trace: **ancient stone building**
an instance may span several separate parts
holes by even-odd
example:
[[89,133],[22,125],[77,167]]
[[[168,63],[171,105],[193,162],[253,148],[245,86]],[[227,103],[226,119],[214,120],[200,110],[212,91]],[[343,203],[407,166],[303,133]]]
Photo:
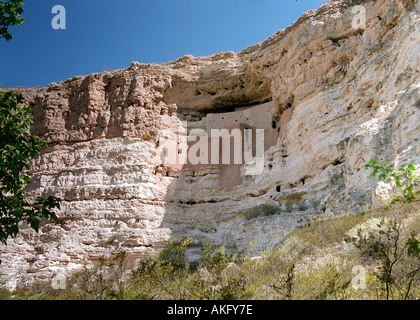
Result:
[[[0,247],[1,260],[0,273],[4,285],[11,287],[27,283],[36,278],[48,280],[59,272],[69,272],[103,258],[108,259],[122,249],[134,258],[153,255],[170,240],[179,240],[183,234],[193,238],[192,253],[203,242],[222,244],[233,250],[246,250],[250,241],[255,241],[254,252],[280,244],[292,230],[305,225],[313,218],[324,219],[348,213],[361,213],[369,208],[380,206],[389,195],[389,186],[371,180],[362,166],[374,157],[397,166],[413,161],[417,167],[420,163],[420,1],[370,1],[336,0],[306,13],[293,24],[264,41],[237,53],[227,52],[205,57],[185,56],[165,64],[143,64],[136,62],[126,69],[75,77],[40,89],[19,89],[33,109],[35,121],[30,131],[50,142],[32,162],[31,171],[33,178],[27,189],[31,197],[53,195],[62,198],[58,224],[44,221],[38,234],[23,227],[19,236]],[[209,165],[182,164],[178,166],[162,163],[162,140],[170,141],[196,130],[224,129],[237,129],[244,134],[247,128],[264,129],[264,154],[261,171],[251,175],[252,164],[234,165]],[[363,5],[366,10],[366,28],[353,28],[354,5]],[[189,132],[182,132],[185,121]]]

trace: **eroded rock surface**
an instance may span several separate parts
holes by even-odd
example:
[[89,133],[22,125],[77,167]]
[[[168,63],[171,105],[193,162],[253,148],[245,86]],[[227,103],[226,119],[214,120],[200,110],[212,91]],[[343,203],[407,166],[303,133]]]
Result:
[[[54,195],[63,199],[59,224],[45,223],[38,234],[24,228],[19,236],[0,248],[2,281],[8,288],[29,283],[35,278],[48,280],[58,272],[69,272],[101,258],[109,258],[122,249],[134,256],[152,255],[170,239],[178,239],[184,234],[193,238],[195,244],[205,241],[237,250],[246,250],[250,241],[255,241],[254,251],[276,245],[292,230],[306,224],[310,219],[363,211],[372,206],[379,206],[389,191],[386,185],[373,183],[362,166],[373,157],[398,165],[414,162],[420,165],[420,1],[357,1],[343,0],[329,2],[318,10],[305,13],[297,22],[266,40],[238,53],[228,52],[205,57],[186,56],[166,64],[148,65],[135,62],[127,69],[73,78],[41,89],[20,89],[29,104],[33,106],[35,122],[31,132],[49,141],[49,145],[32,164],[33,180],[28,187],[31,196]],[[197,167],[164,165],[161,160],[160,139],[176,137],[182,131],[181,124],[186,121],[190,130],[214,128],[217,124],[236,125],[239,118],[240,123],[255,128],[262,127],[267,132],[264,156],[263,171],[256,175],[248,174],[243,165],[233,170],[231,184],[228,167],[201,165]],[[366,28],[352,28],[355,5],[363,5],[366,11]],[[256,112],[258,105],[273,106],[263,112]]]

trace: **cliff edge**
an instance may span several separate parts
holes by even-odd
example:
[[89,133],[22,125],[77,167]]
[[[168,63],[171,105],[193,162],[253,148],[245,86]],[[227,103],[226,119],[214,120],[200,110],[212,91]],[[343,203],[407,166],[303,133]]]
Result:
[[[191,257],[201,242],[225,245],[232,250],[243,250],[254,240],[256,251],[277,245],[293,230],[316,218],[326,219],[338,215],[363,212],[369,208],[381,206],[388,196],[389,186],[372,181],[362,166],[373,157],[399,166],[411,161],[420,166],[420,1],[369,1],[337,0],[324,5],[316,11],[308,11],[293,24],[264,41],[238,53],[227,52],[205,57],[186,56],[165,64],[143,64],[136,62],[126,69],[75,77],[40,89],[18,89],[33,109],[35,123],[30,130],[50,143],[32,163],[31,172],[33,179],[27,188],[31,196],[54,195],[63,199],[58,224],[45,222],[38,234],[26,228],[6,246],[0,246],[2,284],[9,288],[30,283],[34,279],[49,279],[59,272],[70,272],[102,258],[110,258],[120,250],[139,258],[152,255],[171,239],[177,240],[184,234],[193,238]],[[248,129],[264,129],[263,158],[257,174],[242,164],[168,163],[162,144],[166,141],[174,141],[195,131],[201,133],[225,128],[243,133]],[[366,25],[355,27],[356,6],[365,8]],[[177,145],[177,155],[187,151]]]

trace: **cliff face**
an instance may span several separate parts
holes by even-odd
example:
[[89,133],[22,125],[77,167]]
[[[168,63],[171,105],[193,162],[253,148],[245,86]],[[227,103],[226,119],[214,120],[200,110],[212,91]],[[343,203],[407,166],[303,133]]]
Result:
[[[276,245],[291,231],[316,217],[327,218],[337,214],[360,213],[372,206],[380,206],[389,189],[385,184],[375,184],[361,166],[374,157],[398,165],[420,161],[420,1],[358,1],[342,0],[329,2],[318,10],[305,13],[297,22],[263,42],[237,53],[228,52],[206,57],[185,56],[175,61],[160,65],[133,64],[127,69],[74,78],[39,89],[20,89],[34,113],[33,133],[49,141],[49,145],[32,164],[33,181],[27,186],[31,196],[52,195],[62,198],[59,224],[45,223],[38,234],[26,229],[0,249],[2,280],[10,287],[26,283],[35,277],[48,279],[61,270],[68,271],[98,259],[110,257],[120,249],[139,257],[153,254],[170,239],[178,240],[183,234],[193,238],[195,244],[205,241],[238,250],[246,249],[250,241],[255,241],[255,250]],[[162,141],[174,139],[185,130],[181,125],[187,122],[189,133],[194,129],[249,128],[264,129],[264,150],[263,165],[257,173],[246,170],[247,165],[171,165],[162,160]],[[366,28],[352,28],[355,5],[363,5],[366,13]]]

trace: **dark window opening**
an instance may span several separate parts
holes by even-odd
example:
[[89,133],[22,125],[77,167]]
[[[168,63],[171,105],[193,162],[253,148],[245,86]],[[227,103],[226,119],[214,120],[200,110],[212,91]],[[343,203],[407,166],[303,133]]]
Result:
[[277,127],[277,123],[274,119],[272,122],[272,129],[276,129]]

